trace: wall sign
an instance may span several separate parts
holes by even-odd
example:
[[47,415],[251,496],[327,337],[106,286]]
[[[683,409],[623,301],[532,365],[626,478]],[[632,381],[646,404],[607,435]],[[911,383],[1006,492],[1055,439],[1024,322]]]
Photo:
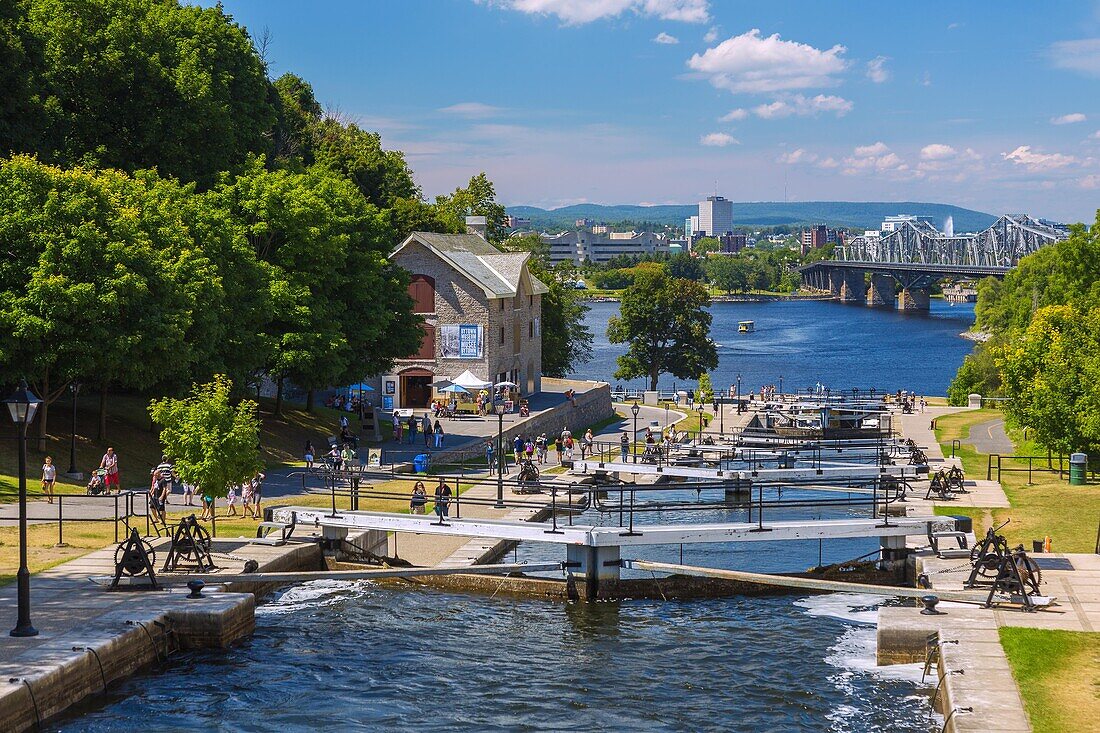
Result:
[[479,359],[483,357],[483,326],[476,324],[459,324],[441,326],[441,358],[460,359]]

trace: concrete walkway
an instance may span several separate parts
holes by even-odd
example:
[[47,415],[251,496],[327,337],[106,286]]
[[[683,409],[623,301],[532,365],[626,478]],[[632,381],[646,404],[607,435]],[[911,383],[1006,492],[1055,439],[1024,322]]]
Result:
[[1015,451],[1015,446],[1005,431],[1005,426],[1003,418],[997,418],[989,421],[973,425],[970,430],[969,436],[963,443],[974,447],[977,452],[987,454],[1012,455]]

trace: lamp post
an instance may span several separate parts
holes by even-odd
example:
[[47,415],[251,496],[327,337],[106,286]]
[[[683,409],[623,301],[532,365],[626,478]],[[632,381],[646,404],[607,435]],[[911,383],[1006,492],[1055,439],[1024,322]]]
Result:
[[76,464],[76,421],[77,399],[81,384],[75,380],[70,383],[69,388],[71,395],[72,402],[71,431],[70,459],[68,473],[69,477],[75,477],[78,472]]
[[502,401],[495,403],[495,409],[498,419],[497,454],[497,495],[495,508],[500,509],[505,508],[503,497],[503,473],[505,465],[505,460],[503,448],[503,417],[505,410],[505,406]]
[[783,391],[783,377],[781,374],[779,377],[779,391],[780,399],[782,399]]
[[739,373],[737,376],[737,383],[736,387],[737,397],[737,413],[738,415],[742,414],[741,389],[741,376]]
[[669,404],[666,402],[664,406],[665,414],[664,431],[667,432],[669,424]]
[[19,489],[19,527],[20,565],[17,575],[18,616],[16,626],[9,634],[14,637],[30,637],[38,635],[38,631],[31,625],[30,612],[30,597],[29,570],[27,566],[27,513],[26,498],[27,428],[34,418],[38,407],[41,402],[28,388],[25,380],[21,380],[19,387],[13,394],[4,400],[19,431],[18,465]]
[[700,436],[705,430],[705,425],[703,419],[704,404],[700,402],[697,407],[699,419],[699,428]]
[[632,446],[633,462],[637,464],[637,454],[636,450],[637,434],[637,421],[640,408],[636,399],[630,409],[633,417],[633,425],[634,429],[631,442]]

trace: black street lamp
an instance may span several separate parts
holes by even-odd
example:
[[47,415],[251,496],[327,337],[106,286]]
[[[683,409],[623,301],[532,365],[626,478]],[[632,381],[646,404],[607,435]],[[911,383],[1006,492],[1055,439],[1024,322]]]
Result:
[[783,391],[783,377],[784,376],[780,375],[779,380],[779,391],[780,399],[782,399]]
[[27,564],[27,512],[26,499],[27,428],[34,418],[38,407],[41,402],[29,389],[25,380],[21,380],[19,387],[13,394],[4,400],[8,408],[12,419],[16,424],[20,433],[18,465],[19,489],[19,527],[20,565],[17,574],[18,616],[16,627],[9,634],[14,637],[32,637],[39,634],[30,622],[30,576]]
[[495,409],[498,419],[497,454],[497,495],[495,508],[500,509],[505,508],[503,497],[503,475],[505,464],[505,460],[503,448],[503,417],[505,410],[505,406],[502,400],[495,404]]
[[631,443],[632,443],[633,462],[637,464],[637,453],[636,449],[637,437],[637,420],[640,408],[636,399],[630,409],[633,416],[633,424],[634,430]]
[[75,380],[70,383],[69,388],[72,400],[71,431],[70,460],[68,474],[71,477],[75,477],[78,472],[76,461],[76,425],[77,399],[81,385]]
[[741,389],[741,376],[739,373],[737,376],[737,413],[738,415],[742,414]]
[[667,432],[669,424],[669,404],[666,402],[664,406],[665,414],[664,428],[664,432]]
[[704,406],[701,400],[697,407],[699,419],[699,431],[701,435],[705,431],[705,424],[703,418]]

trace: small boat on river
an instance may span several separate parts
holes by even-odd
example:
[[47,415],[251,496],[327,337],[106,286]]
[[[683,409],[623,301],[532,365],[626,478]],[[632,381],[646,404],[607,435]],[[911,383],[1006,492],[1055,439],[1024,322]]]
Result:
[[739,321],[738,326],[738,332],[742,334],[751,333],[755,332],[755,326],[754,321],[748,320],[746,321]]

